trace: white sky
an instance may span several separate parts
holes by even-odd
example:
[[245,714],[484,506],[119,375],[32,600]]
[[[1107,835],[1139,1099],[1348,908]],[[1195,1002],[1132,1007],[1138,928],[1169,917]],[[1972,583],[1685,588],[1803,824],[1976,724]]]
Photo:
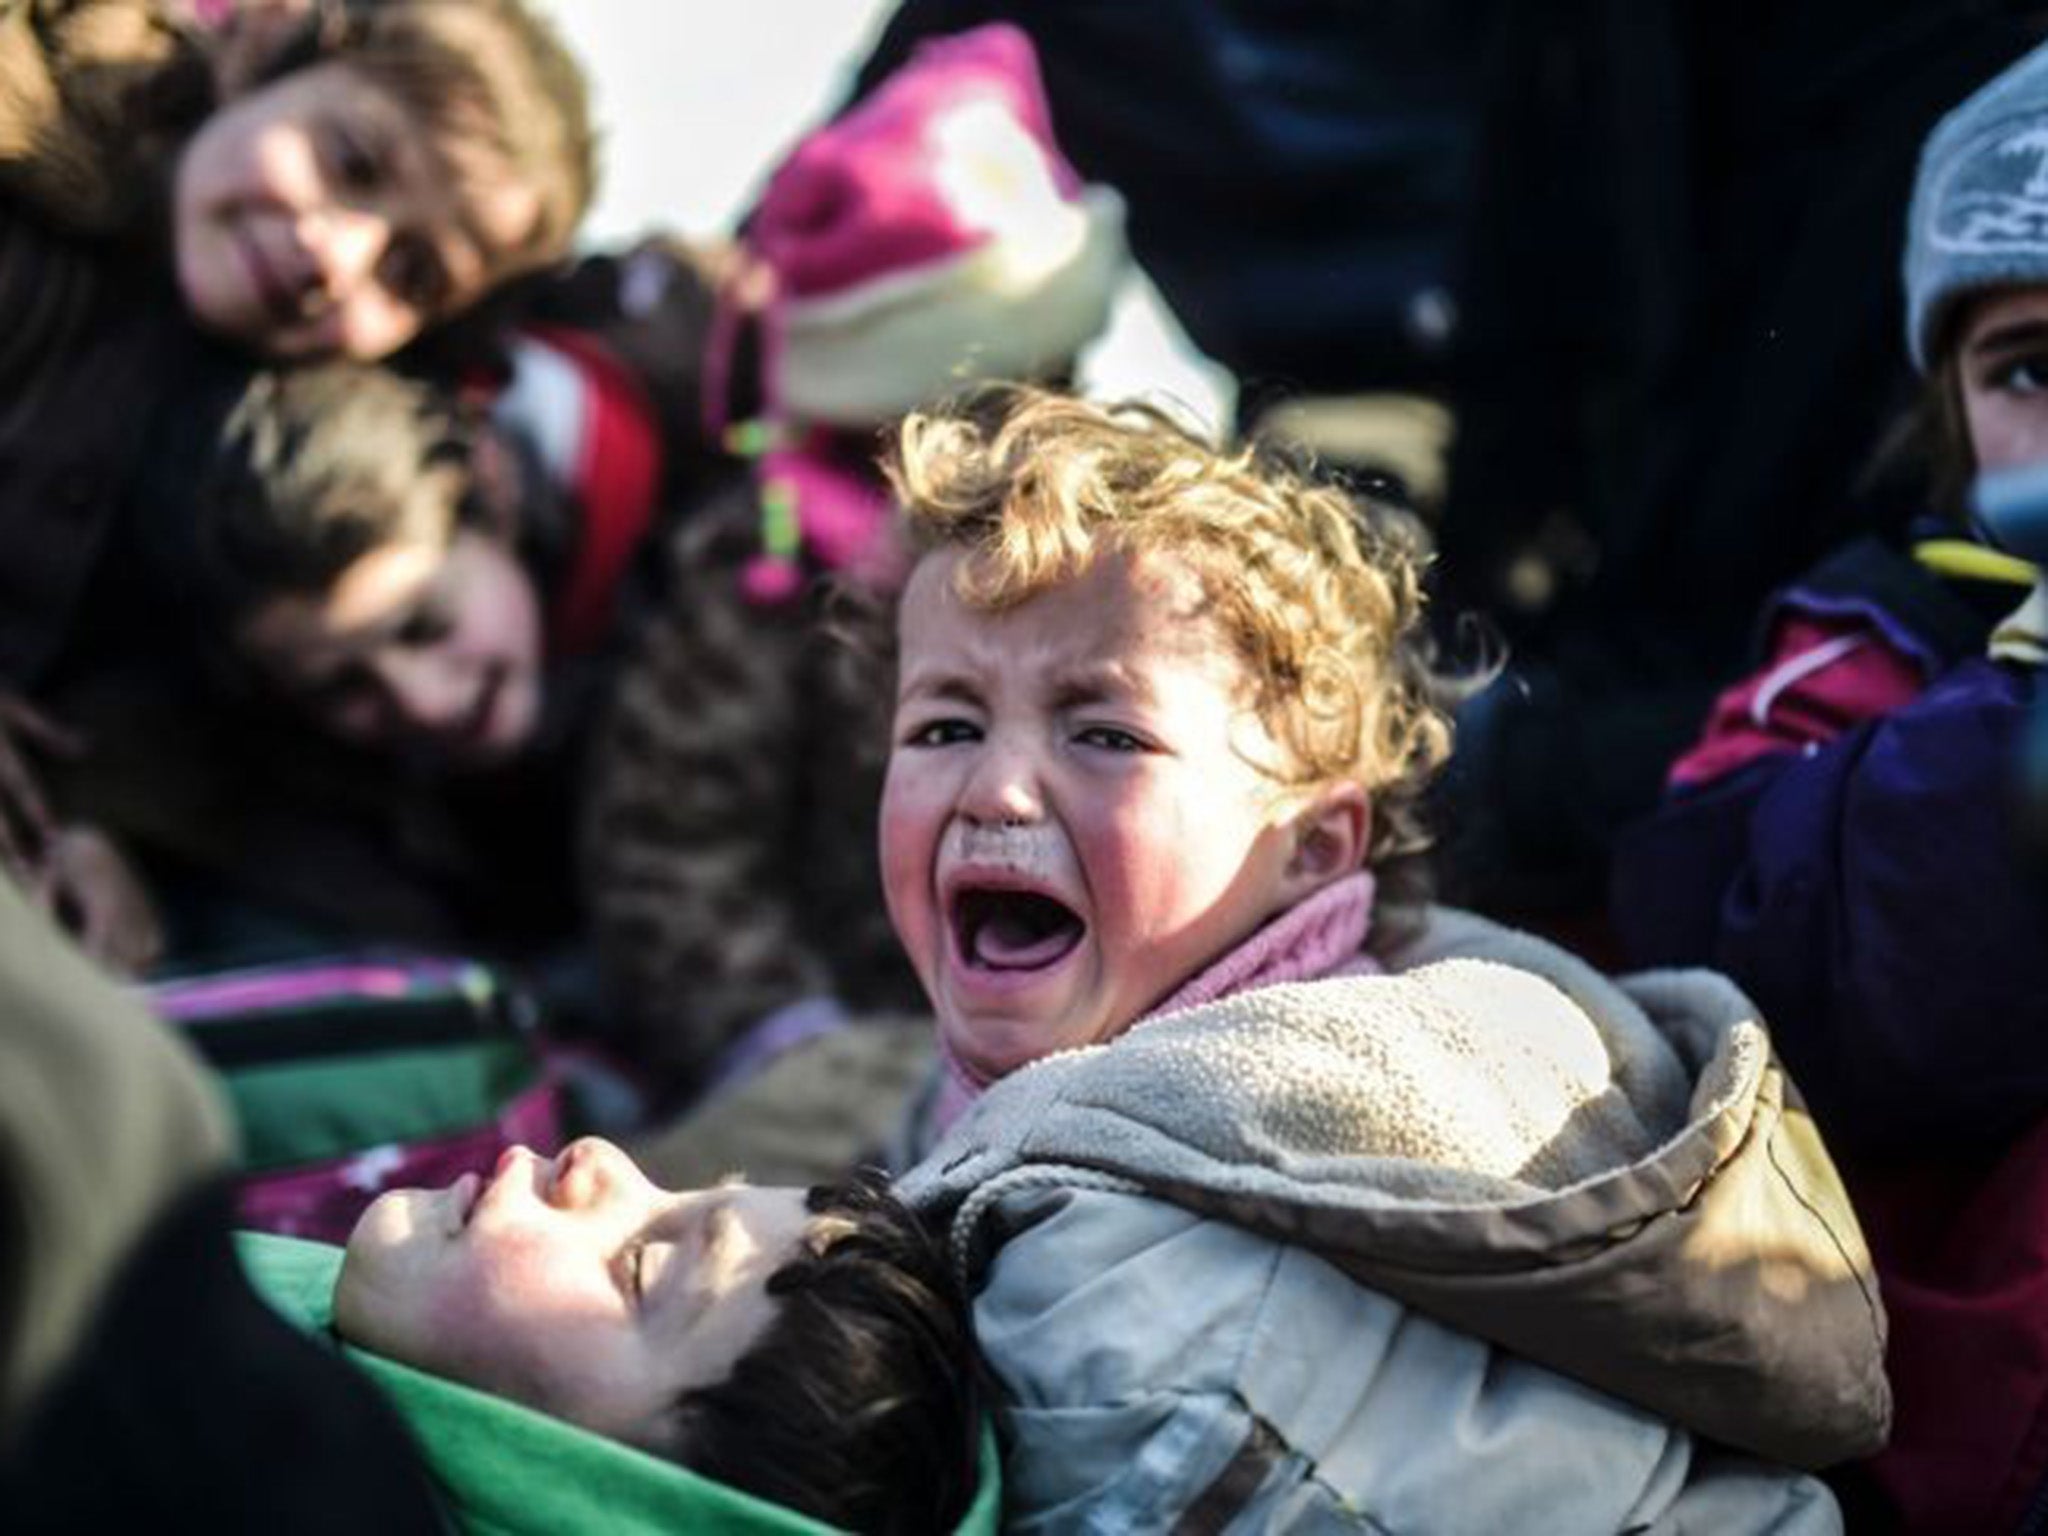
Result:
[[584,244],[605,249],[657,226],[701,237],[726,231],[787,145],[839,101],[851,70],[863,57],[891,6],[888,0],[542,0],[593,79],[603,158],[600,195],[583,231]]

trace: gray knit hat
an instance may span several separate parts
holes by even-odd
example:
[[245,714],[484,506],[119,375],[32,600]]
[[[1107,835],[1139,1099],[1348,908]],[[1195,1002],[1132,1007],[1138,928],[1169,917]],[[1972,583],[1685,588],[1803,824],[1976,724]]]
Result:
[[1970,291],[1985,287],[2048,282],[2048,44],[2030,51],[1951,111],[1938,123],[1923,147],[1910,213],[1903,277],[1908,301],[1908,340],[1914,363],[1924,371],[1953,300]]

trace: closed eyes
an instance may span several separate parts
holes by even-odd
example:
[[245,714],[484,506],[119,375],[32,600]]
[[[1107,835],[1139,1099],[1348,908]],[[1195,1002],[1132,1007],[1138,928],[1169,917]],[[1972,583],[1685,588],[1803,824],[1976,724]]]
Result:
[[659,1286],[673,1255],[675,1244],[664,1240],[641,1238],[629,1247],[625,1265],[626,1287],[629,1297],[637,1307],[645,1308]]

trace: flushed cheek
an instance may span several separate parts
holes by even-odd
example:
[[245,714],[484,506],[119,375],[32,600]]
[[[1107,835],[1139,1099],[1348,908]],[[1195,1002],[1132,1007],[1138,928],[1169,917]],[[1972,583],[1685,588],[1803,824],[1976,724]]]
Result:
[[1972,401],[1967,415],[1972,441],[1980,467],[1991,469],[2010,467],[2033,461],[2048,452],[2048,394],[2013,400],[1995,398]]
[[939,936],[934,884],[936,848],[933,812],[892,772],[885,785],[878,821],[879,847],[885,902],[900,940],[921,975],[929,982],[932,962],[937,958],[933,940]]
[[1085,866],[1088,885],[1102,921],[1123,928],[1149,929],[1186,898],[1177,894],[1200,879],[1191,880],[1208,840],[1221,830],[1154,807],[1138,806],[1077,830],[1076,842]]
[[1243,860],[1205,861],[1200,852],[1209,838],[1185,827],[1169,840],[1150,835],[1132,836],[1106,831],[1094,842],[1088,877],[1094,905],[1092,933],[1107,990],[1114,995],[1116,1009],[1142,1009],[1213,957],[1206,951],[1232,936],[1218,932],[1244,869]]
[[458,1369],[466,1379],[491,1380],[524,1352],[519,1345],[527,1336],[559,1326],[562,1318],[576,1312],[575,1297],[564,1290],[547,1247],[503,1235],[486,1248],[471,1248],[467,1265],[442,1275],[424,1315],[449,1367]]

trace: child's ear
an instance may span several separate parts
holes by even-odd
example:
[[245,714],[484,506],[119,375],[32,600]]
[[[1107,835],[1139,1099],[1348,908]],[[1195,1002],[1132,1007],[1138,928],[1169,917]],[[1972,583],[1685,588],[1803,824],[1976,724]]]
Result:
[[1298,887],[1297,899],[1361,867],[1367,850],[1371,824],[1371,806],[1363,786],[1347,781],[1318,790],[1291,822],[1294,844],[1285,873]]

